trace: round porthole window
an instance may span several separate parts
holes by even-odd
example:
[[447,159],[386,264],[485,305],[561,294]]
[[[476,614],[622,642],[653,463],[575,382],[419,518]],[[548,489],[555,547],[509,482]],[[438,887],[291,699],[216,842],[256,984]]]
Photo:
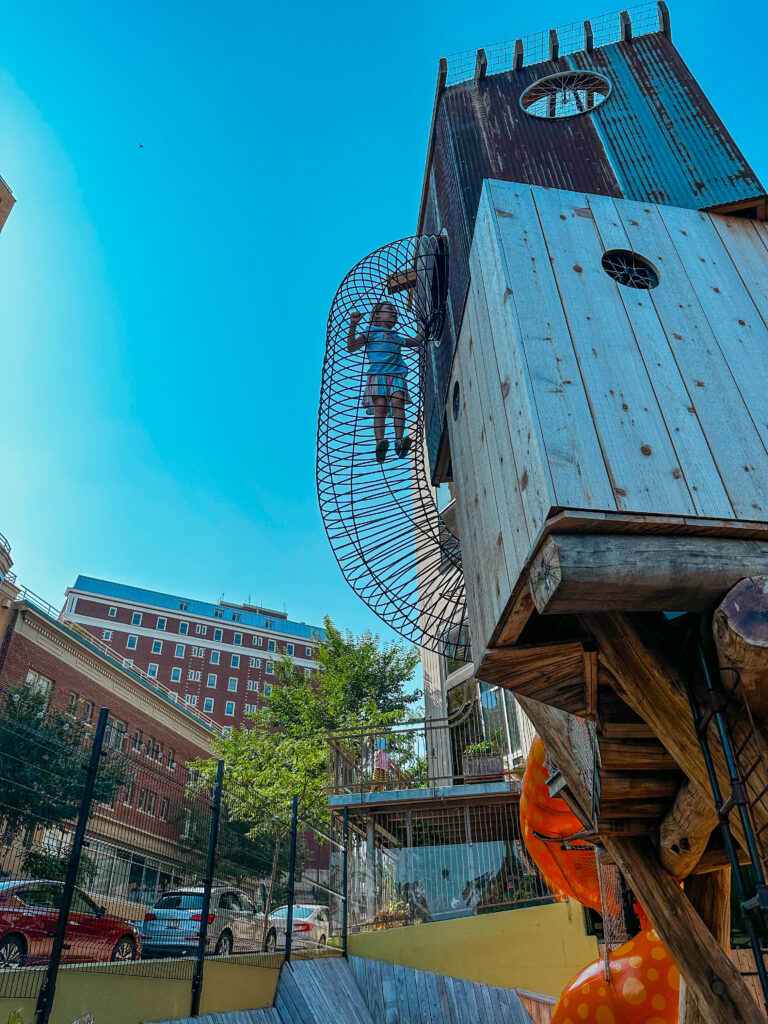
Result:
[[523,111],[532,116],[545,119],[566,118],[591,112],[609,97],[611,90],[611,82],[602,75],[592,71],[568,71],[547,76],[536,81],[525,90],[520,99],[520,104]]
[[652,289],[658,286],[660,279],[658,271],[647,259],[632,251],[621,249],[613,249],[605,252],[601,261],[602,266],[606,273],[621,285],[628,287],[640,289]]
[[458,420],[460,409],[460,386],[458,380],[454,384],[452,396],[452,406],[453,416],[455,420]]

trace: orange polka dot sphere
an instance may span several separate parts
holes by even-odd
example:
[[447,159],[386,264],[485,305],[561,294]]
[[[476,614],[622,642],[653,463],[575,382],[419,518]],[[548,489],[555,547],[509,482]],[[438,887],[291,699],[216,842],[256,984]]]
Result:
[[552,798],[547,787],[546,750],[541,737],[536,737],[532,745],[523,781],[520,805],[520,819],[525,846],[550,889],[556,893],[569,896],[601,912],[601,903],[597,867],[593,850],[562,850],[559,843],[545,842],[533,833],[563,839],[582,831],[583,825],[560,797]]
[[643,931],[612,954],[610,960],[611,983],[606,983],[602,958],[590,964],[563,991],[553,1013],[552,1024],[678,1024],[679,974],[671,958],[653,929]]

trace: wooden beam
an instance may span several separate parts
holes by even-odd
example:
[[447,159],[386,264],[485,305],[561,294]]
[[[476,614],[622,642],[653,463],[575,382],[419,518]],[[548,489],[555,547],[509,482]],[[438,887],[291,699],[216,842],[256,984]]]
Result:
[[583,24],[584,34],[584,49],[589,53],[593,52],[594,46],[594,35],[590,20],[585,20]]
[[718,653],[724,687],[738,698],[743,693],[754,719],[765,720],[768,716],[768,625],[768,576],[743,574],[750,578],[742,579],[730,590],[714,613],[713,632]]
[[478,82],[486,78],[488,62],[486,51],[483,47],[477,50],[474,77],[475,81]]
[[[620,837],[605,835],[602,840],[609,858],[617,864],[629,882],[698,1004],[704,1024],[765,1024],[765,1020],[734,965],[715,939],[677,883],[662,867],[649,838]],[[574,726],[571,715],[528,698],[518,698],[521,707],[543,739],[549,753],[566,779],[572,795],[584,806],[589,806],[590,793],[575,755],[571,738]]]
[[671,808],[662,822],[659,831],[659,854],[661,862],[665,869],[676,878],[683,879],[689,875],[706,849],[711,835],[718,823],[711,791],[694,784],[687,778],[679,791]]
[[553,61],[557,61],[559,58],[559,40],[557,30],[553,28],[549,30],[548,60]]
[[[717,942],[728,954],[730,950],[731,912],[731,868],[724,868],[706,875],[693,876],[686,880],[684,890],[694,908],[707,926]],[[679,999],[679,1015],[678,1024],[703,1024],[703,1019],[690,989],[682,978]]]
[[678,768],[674,759],[656,739],[637,742],[629,740],[620,740],[604,736],[599,736],[600,761],[604,770],[613,772],[620,771],[671,771]]
[[632,41],[632,24],[630,16],[627,10],[622,10],[620,14],[621,40],[624,42],[628,43]]
[[742,578],[768,572],[768,545],[767,541],[661,535],[636,535],[562,533],[549,535],[533,559],[529,571],[529,584],[533,603],[540,614],[555,614],[594,611],[702,611],[710,609]]
[[522,69],[524,64],[524,46],[522,38],[519,38],[515,40],[513,67],[516,72]]
[[659,0],[657,7],[658,8],[659,24],[660,31],[669,38],[671,39],[671,22],[668,7],[664,0]]
[[517,694],[527,695],[573,713],[582,713],[588,710],[596,667],[593,660],[594,646],[589,639],[586,643],[579,641],[564,641],[547,644],[487,649],[477,669],[477,678],[510,689]]

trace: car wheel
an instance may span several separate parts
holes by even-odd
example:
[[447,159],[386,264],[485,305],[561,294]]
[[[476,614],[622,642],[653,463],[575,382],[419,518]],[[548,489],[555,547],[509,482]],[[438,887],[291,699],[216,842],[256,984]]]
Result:
[[215,955],[222,956],[227,956],[231,954],[233,950],[233,942],[232,935],[228,932],[223,932],[219,937],[216,943],[215,950]]
[[266,938],[264,946],[264,950],[269,953],[275,952],[277,948],[277,937],[275,929],[270,929]]
[[22,936],[12,934],[4,936],[0,942],[0,969],[18,968],[23,967],[26,959],[26,944]]
[[112,951],[110,960],[114,962],[119,961],[131,961],[136,959],[137,948],[134,940],[131,936],[125,935],[119,939]]

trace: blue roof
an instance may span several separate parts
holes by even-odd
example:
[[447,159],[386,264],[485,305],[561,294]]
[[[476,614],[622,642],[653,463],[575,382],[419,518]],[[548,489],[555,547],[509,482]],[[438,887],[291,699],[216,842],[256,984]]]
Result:
[[[278,632],[306,639],[326,636],[322,628],[242,609],[149,590],[87,576],[79,574],[72,589],[121,601],[153,606],[180,614],[211,618],[220,623],[267,630],[267,619],[275,623],[269,632]],[[240,615],[240,619],[235,623],[232,617],[233,610]],[[215,617],[215,609],[220,609],[225,617]],[[182,602],[189,606],[182,614],[180,606]]]

